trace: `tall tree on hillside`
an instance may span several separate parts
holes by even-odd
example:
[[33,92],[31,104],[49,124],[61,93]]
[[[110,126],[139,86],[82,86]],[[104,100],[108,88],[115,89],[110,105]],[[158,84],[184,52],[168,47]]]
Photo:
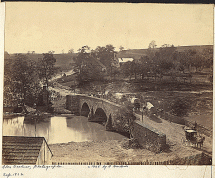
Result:
[[123,64],[121,67],[121,72],[125,77],[129,77],[130,81],[133,73],[133,70],[132,63],[133,62],[129,61],[124,63]]
[[12,68],[12,79],[14,84],[14,88],[16,91],[16,93],[20,93],[23,97],[25,101],[26,98],[27,90],[29,89],[31,82],[33,79],[32,73],[33,73],[29,65],[28,66],[28,61],[26,56],[21,54],[19,54],[15,56],[15,60],[13,61]]
[[153,39],[149,44],[148,48],[154,49],[155,47],[156,49],[156,45],[157,46],[155,41]]
[[107,68],[108,73],[111,74],[112,72],[112,63],[114,59],[114,53],[115,47],[112,46],[114,45],[107,45],[104,47],[98,46],[95,50],[94,52],[96,53],[96,57],[100,60],[100,62],[106,66]]
[[6,52],[5,51],[4,60],[4,91],[3,89],[4,93],[3,92],[4,96],[4,106],[12,105],[14,104],[13,101],[16,97],[14,92],[15,90],[13,79],[12,66],[13,62],[8,53]]
[[122,46],[119,47],[120,52],[122,52],[124,49],[124,47]]
[[47,52],[49,53],[47,54],[54,54],[56,52],[52,50]]
[[189,59],[189,57],[187,53],[188,52],[183,52],[185,51],[181,52],[178,52],[177,55],[177,60],[179,64],[178,65],[178,70],[181,72],[185,73],[185,69],[188,69],[190,64],[188,57]]
[[155,55],[156,51],[156,47],[157,47],[156,43],[154,40],[150,42],[147,50],[147,55],[149,58],[149,59],[153,60],[152,59]]
[[207,48],[202,51],[202,56],[204,60],[204,67],[206,68],[210,68],[212,73],[213,69],[213,49],[211,48]]
[[16,104],[20,102],[24,102],[25,104],[32,105],[36,101],[39,94],[40,90],[39,82],[37,74],[36,66],[35,62],[30,59],[28,59],[26,55],[18,54],[13,58],[5,60],[4,83],[4,104],[9,105],[7,104],[12,105]]
[[53,53],[43,53],[43,58],[40,58],[38,62],[37,68],[38,70],[39,78],[43,80],[44,83],[47,87],[48,89],[49,85],[49,78],[50,80],[52,76],[56,73],[57,69],[55,66],[56,60],[53,55]]
[[83,46],[83,47],[79,49],[78,57],[74,58],[75,63],[74,68],[75,74],[76,72],[77,79],[79,82],[79,84],[89,81],[99,80],[103,79],[104,73],[104,71],[102,71],[100,63],[98,60],[98,58],[97,54],[94,50],[88,51],[91,49],[87,46]]
[[139,62],[140,67],[140,71],[141,79],[143,80],[145,76],[147,76],[150,71],[151,67],[152,67],[151,62],[151,61],[148,56],[141,56],[140,60],[139,58],[140,64]]
[[205,64],[203,63],[205,63],[204,60],[203,56],[201,54],[197,53],[196,53],[194,57],[193,55],[193,60],[192,64],[196,69],[196,73],[198,71],[202,71],[204,67]]
[[69,54],[74,53],[74,49],[72,47],[68,52]]
[[155,81],[158,76],[160,79],[164,76],[162,75],[169,73],[170,70],[171,72],[171,69],[174,69],[174,57],[175,59],[174,53],[176,48],[172,45],[172,46],[164,44],[158,51],[157,51],[152,59],[152,71],[155,78]]
[[87,46],[84,46],[78,50],[78,56],[74,58],[75,66],[74,64],[74,69],[73,69],[77,75],[79,81],[82,81],[84,72],[84,70],[83,72],[84,68],[86,65],[87,59],[88,61],[90,57],[90,53],[88,52],[90,49],[90,47],[86,45]]
[[164,45],[160,48],[159,52],[160,56],[160,64],[159,64],[162,70],[167,73],[172,69],[174,68],[174,60],[175,56],[174,53],[176,49],[174,46],[175,45]]

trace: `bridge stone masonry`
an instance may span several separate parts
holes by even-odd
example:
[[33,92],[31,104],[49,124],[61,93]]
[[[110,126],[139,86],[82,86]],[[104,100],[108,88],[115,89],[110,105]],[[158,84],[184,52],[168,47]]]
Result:
[[137,140],[140,145],[144,148],[157,152],[161,150],[165,147],[166,143],[166,134],[158,134],[153,128],[142,125],[136,121],[132,122],[132,118],[127,118],[131,116],[125,114],[127,109],[121,105],[111,102],[105,99],[101,98],[94,97],[82,94],[76,94],[74,95],[66,95],[66,109],[70,110],[73,114],[77,115],[86,116],[88,119],[88,121],[95,122],[100,122],[104,123],[106,130],[111,131],[126,132],[130,134],[130,136]]
[[88,117],[88,121],[97,122],[101,122],[105,123],[106,130],[114,130],[113,125],[116,125],[117,121],[117,118],[120,118],[120,111],[122,108],[122,106],[101,98],[93,97],[81,94],[78,94],[74,95],[67,95],[66,98],[66,109],[70,110],[74,114]]

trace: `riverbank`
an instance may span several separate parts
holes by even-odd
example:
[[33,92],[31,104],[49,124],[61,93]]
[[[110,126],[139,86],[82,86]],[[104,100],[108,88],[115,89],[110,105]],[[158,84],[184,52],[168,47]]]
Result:
[[[197,155],[201,155],[202,151],[188,147],[180,147],[172,145],[171,144],[169,152],[164,152],[157,154],[148,150],[139,148],[132,149],[128,149],[126,146],[128,142],[128,139],[125,139],[121,141],[116,140],[102,141],[75,142],[64,143],[56,144],[49,144],[50,148],[53,154],[52,163],[55,164],[82,164],[86,163],[90,164],[95,163],[103,164],[120,163],[125,162],[130,164],[134,163],[143,162],[164,162],[170,160],[174,160],[181,159],[187,157],[194,157]],[[194,164],[205,164],[197,160]]]

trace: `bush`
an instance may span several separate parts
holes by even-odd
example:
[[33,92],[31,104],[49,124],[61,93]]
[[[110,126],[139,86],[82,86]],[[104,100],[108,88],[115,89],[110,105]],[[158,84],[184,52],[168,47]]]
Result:
[[184,99],[178,99],[174,101],[171,105],[171,112],[173,115],[181,117],[187,115],[188,111],[190,108],[190,102],[188,100]]

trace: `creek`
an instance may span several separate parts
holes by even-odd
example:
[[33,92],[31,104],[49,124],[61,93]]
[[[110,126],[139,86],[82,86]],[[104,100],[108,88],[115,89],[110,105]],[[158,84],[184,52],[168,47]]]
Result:
[[3,136],[16,136],[41,137],[45,137],[46,141],[50,144],[61,143],[74,142],[95,141],[118,140],[122,140],[125,136],[115,132],[106,131],[104,125],[94,122],[88,122],[87,118],[83,116],[67,116],[67,117],[58,115],[60,116],[49,117],[36,119],[30,118],[26,118],[23,116],[16,117],[8,119],[8,118],[3,119]]

